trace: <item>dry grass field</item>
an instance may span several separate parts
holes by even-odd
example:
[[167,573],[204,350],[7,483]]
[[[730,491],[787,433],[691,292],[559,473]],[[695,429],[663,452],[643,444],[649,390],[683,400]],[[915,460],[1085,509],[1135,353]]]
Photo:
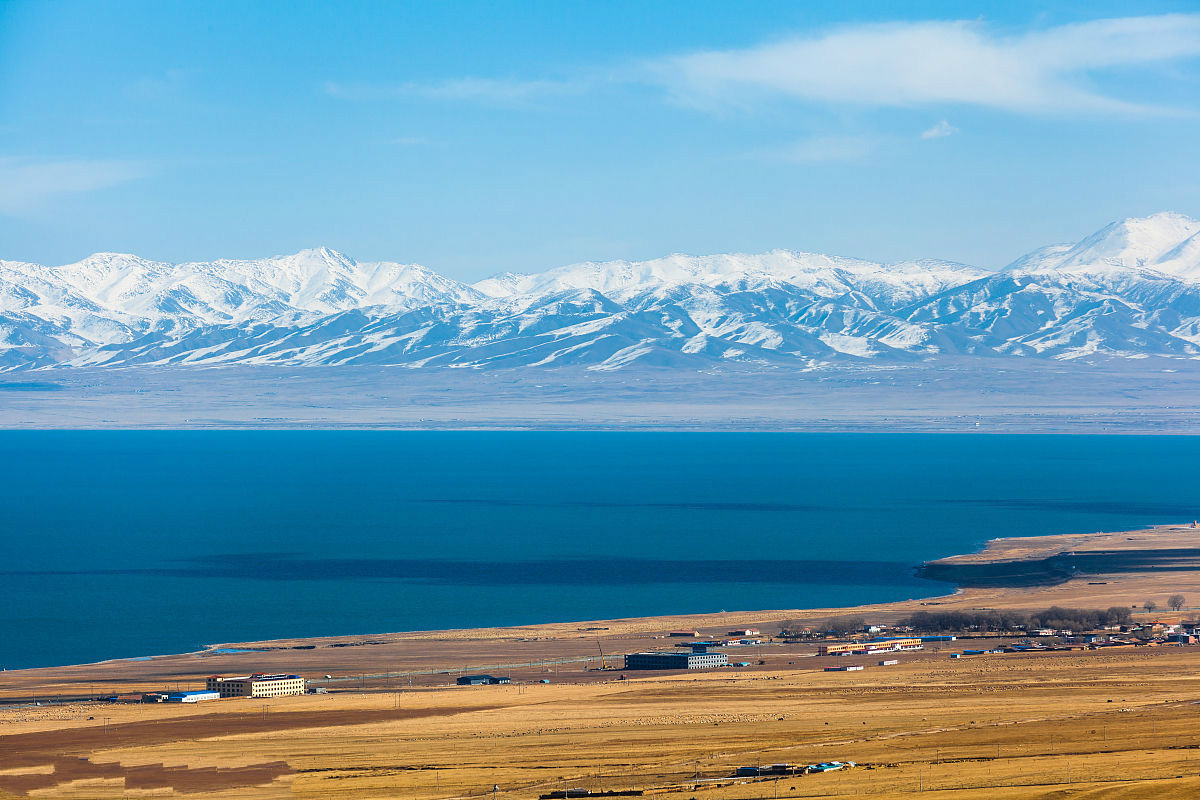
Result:
[[[880,608],[752,613],[503,629],[262,643],[278,649],[254,653],[196,654],[0,674],[0,695],[15,704],[0,708],[0,797],[409,798],[420,800],[495,796],[496,800],[516,800],[564,789],[639,790],[698,800],[921,795],[951,798],[1197,798],[1200,786],[1200,645],[972,656],[951,660],[949,650],[988,644],[962,641],[902,656],[896,666],[876,666],[879,657],[852,658],[864,671],[824,673],[822,666],[847,661],[814,656],[814,644],[770,644],[743,650],[753,667],[670,674],[600,671],[599,649],[609,655],[672,644],[658,637],[669,628],[693,626],[712,633],[747,624],[773,634],[781,621],[853,613],[883,618],[931,605],[955,608],[1131,605],[1176,590],[1200,599],[1200,574],[1087,576],[1053,588],[968,590],[946,598]],[[100,691],[194,687],[204,673],[292,669],[315,679],[331,673],[330,694],[264,700],[232,699],[193,705],[125,705],[71,700],[37,706],[22,699],[87,697]],[[851,760],[857,767],[825,774],[758,780],[729,778],[737,766]],[[448,686],[466,668],[520,664],[496,672],[513,675],[512,685],[469,687]]]

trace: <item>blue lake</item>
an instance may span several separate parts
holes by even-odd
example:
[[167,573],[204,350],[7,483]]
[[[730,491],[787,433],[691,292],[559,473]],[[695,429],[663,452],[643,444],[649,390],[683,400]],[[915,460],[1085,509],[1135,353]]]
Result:
[[193,650],[207,643],[301,636],[592,619],[671,613],[847,605],[945,593],[949,587],[912,577],[912,567],[923,560],[973,550],[992,537],[1123,529],[1200,517],[1200,440],[1188,437],[544,432],[12,432],[0,433],[0,667],[13,668]]

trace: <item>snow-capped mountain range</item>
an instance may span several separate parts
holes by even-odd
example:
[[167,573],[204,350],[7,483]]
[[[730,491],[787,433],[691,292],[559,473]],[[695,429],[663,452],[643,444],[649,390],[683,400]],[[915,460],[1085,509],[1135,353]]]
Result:
[[361,263],[327,248],[263,259],[170,264],[105,252],[62,267],[0,260],[0,369],[76,366],[275,364],[296,366],[350,364],[482,367],[581,365],[599,370],[630,365],[701,366],[730,361],[802,366],[845,360],[906,362],[940,354],[1055,358],[1168,356],[1200,358],[1200,220],[1167,213],[1113,223],[1076,244],[1048,245],[997,271],[938,260],[879,264],[856,259],[787,251],[577,264],[534,274],[501,274],[468,286],[415,264]]

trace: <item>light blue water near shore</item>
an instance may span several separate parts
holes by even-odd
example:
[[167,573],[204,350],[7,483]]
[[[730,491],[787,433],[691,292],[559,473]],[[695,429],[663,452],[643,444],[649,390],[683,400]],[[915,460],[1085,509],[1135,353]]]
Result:
[[1200,517],[1200,439],[1179,437],[490,432],[0,432],[0,667],[13,668],[193,650],[205,643],[287,637],[607,618],[653,614],[846,605],[944,593],[950,587],[912,577],[912,566],[927,559],[975,549],[991,537],[1123,529]]

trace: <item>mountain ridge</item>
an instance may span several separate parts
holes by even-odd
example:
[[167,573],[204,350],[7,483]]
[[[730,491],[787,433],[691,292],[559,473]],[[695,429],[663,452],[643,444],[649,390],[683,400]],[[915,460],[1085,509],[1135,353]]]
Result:
[[118,253],[97,253],[72,264],[50,267],[27,262],[0,261],[0,368],[206,364],[457,366],[474,368],[580,366],[606,371],[637,365],[692,367],[732,362],[805,368],[843,360],[904,364],[937,354],[1061,358],[1158,356],[1200,358],[1200,222],[1180,214],[1165,213],[1114,222],[1078,242],[1040,247],[997,271],[934,258],[890,263],[790,250],[694,256],[675,254],[645,261],[582,262],[532,274],[504,273],[468,285],[411,262],[362,262],[325,247],[261,259],[229,259],[171,264]]

